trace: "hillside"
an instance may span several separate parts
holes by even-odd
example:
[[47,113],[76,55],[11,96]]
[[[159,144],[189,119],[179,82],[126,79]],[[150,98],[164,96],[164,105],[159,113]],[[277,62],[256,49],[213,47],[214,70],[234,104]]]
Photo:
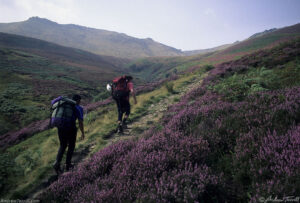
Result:
[[[300,62],[299,58],[300,40],[287,43],[267,51],[262,50],[227,63],[221,64],[210,71],[209,75],[200,86],[187,93],[176,103],[170,106],[161,120],[155,123],[151,129],[140,134],[139,138],[120,141],[112,144],[96,153],[70,173],[66,173],[50,186],[40,197],[44,201],[73,202],[98,201],[111,202],[117,201],[126,202],[227,202],[258,202],[263,197],[268,197],[273,194],[277,194],[279,198],[288,197],[296,197],[300,191],[299,180],[300,130],[299,122],[300,104]],[[192,75],[203,74],[199,69],[194,71]]]
[[[299,130],[300,92],[299,88],[300,68],[300,40],[282,44],[271,49],[260,50],[243,56],[238,59],[212,66],[203,65],[199,58],[190,57],[180,61],[180,65],[185,71],[180,74],[174,72],[175,77],[150,91],[138,95],[138,105],[132,107],[129,135],[119,137],[114,134],[116,115],[115,104],[100,107],[86,116],[85,121],[87,139],[78,142],[75,155],[77,166],[73,171],[64,174],[56,182],[51,165],[55,158],[58,143],[56,130],[47,130],[37,134],[14,146],[9,147],[0,157],[2,167],[1,176],[1,194],[6,198],[37,198],[43,201],[70,202],[104,201],[109,202],[121,201],[126,202],[192,202],[196,201],[203,202],[223,201],[234,202],[257,202],[259,197],[268,197],[274,193],[280,198],[285,195],[296,196],[300,191],[298,176],[300,163],[297,158],[300,154]],[[31,196],[47,186],[53,183],[41,196]],[[176,62],[177,58],[172,58],[171,63]],[[152,87],[149,83],[146,88]],[[210,56],[204,55],[202,59]]]
[[105,84],[113,78],[120,74],[124,73],[122,68],[129,60],[112,57],[101,56],[80,50],[61,46],[40,40],[10,34],[0,33],[0,74],[1,78],[0,85],[0,107],[1,111],[0,120],[1,127],[0,134],[1,135],[7,132],[19,129],[35,121],[49,117],[49,101],[53,98],[59,95],[70,95],[75,93],[79,93],[83,96],[86,103],[100,100],[108,96],[105,90]]
[[238,41],[236,42],[231,44],[227,44],[219,46],[212,48],[206,49],[196,50],[188,51],[184,51],[185,56],[188,56],[200,54],[204,54],[212,52],[214,52],[218,51],[223,50],[232,46],[240,42],[238,42]]
[[269,48],[278,45],[278,44],[300,36],[300,23],[295,25],[286,27],[279,29],[271,29],[271,31],[269,31],[257,34],[242,42],[225,50],[218,54],[228,54],[247,53],[255,51],[262,48]]
[[271,47],[279,43],[290,39],[299,35],[299,24],[283,28],[266,30],[266,31],[254,34],[244,41],[226,45],[219,46],[214,48],[201,50],[182,51],[156,42],[150,38],[140,39],[128,36],[125,34],[105,30],[90,28],[72,24],[59,24],[49,20],[37,17],[32,17],[25,21],[12,23],[0,23],[0,32],[8,33],[26,36],[51,42],[65,46],[79,49],[94,53],[94,54],[111,56],[134,59],[146,57],[179,56],[187,56],[210,53],[216,53],[205,62],[208,63],[214,61],[224,62],[224,60],[231,60],[244,54],[248,54],[261,48]]
[[124,34],[120,33],[97,29],[90,28],[77,25],[69,24],[65,25],[56,23],[46,19],[35,17],[33,17],[25,21],[13,23],[0,23],[0,32],[22,35],[25,36],[43,40],[66,46],[84,50],[100,55],[105,55],[123,58],[136,58],[154,56],[176,56],[183,55],[181,51],[154,41],[150,38],[144,39],[140,39],[128,36]]
[[273,29],[266,30],[262,32],[256,33],[250,36],[249,39],[254,38],[265,35],[266,34],[273,32],[277,30],[276,28],[271,28]]
[[[244,56],[252,53],[261,49],[269,49],[287,41],[300,38],[300,23],[295,25],[286,27],[279,29],[273,29],[260,33],[256,33],[251,37],[243,41],[239,42],[223,47],[222,46],[211,51],[189,56],[181,57],[171,57],[151,58],[139,59],[132,62],[127,66],[128,70],[131,71],[139,77],[143,78],[148,81],[155,80],[158,78],[165,78],[186,70],[189,69],[194,69],[200,66],[209,65],[217,65],[224,62],[234,60],[240,58]],[[193,52],[197,54],[197,51]]]
[[[26,126],[20,130],[21,138],[15,142],[9,142],[13,137],[7,137],[5,149],[0,148],[0,196],[6,199],[39,199],[43,202],[101,202],[196,202],[258,202],[261,197],[268,197],[275,194],[280,198],[300,195],[299,169],[300,145],[300,51],[299,24],[292,26],[261,34],[226,49],[194,56],[160,57],[151,57],[137,60],[128,64],[129,60],[112,57],[95,55],[78,49],[64,47],[45,41],[15,35],[0,33],[0,123],[2,132]],[[27,124],[48,118],[49,101],[57,95],[68,95],[79,92],[84,97],[83,104],[88,111],[85,115],[86,140],[78,140],[73,160],[76,165],[74,170],[64,174],[57,179],[52,168],[59,143],[56,129],[44,129],[29,133]],[[138,104],[132,106],[128,128],[124,135],[115,135],[117,115],[115,104],[111,101],[101,101],[110,95],[104,89],[105,85],[111,78],[125,72],[132,72],[136,76],[150,82],[138,87]],[[100,105],[94,105],[93,101],[99,101]]]
[[78,49],[67,47],[62,46],[54,43],[50,43],[45,41],[23,36],[11,34],[3,33],[0,32],[0,46],[3,47],[20,50],[46,57],[54,60],[66,63],[76,63],[88,66],[97,66],[98,69],[109,70],[119,71],[123,66],[129,62],[129,60],[110,56],[104,56],[98,55]]

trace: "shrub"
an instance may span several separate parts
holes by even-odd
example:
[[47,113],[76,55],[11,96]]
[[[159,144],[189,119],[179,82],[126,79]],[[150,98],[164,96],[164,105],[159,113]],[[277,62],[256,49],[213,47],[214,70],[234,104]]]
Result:
[[166,90],[167,88],[168,93],[174,94],[175,93],[174,88],[174,83],[173,82],[169,82],[165,84]]
[[205,71],[209,71],[215,68],[214,67],[213,65],[205,65],[204,67]]

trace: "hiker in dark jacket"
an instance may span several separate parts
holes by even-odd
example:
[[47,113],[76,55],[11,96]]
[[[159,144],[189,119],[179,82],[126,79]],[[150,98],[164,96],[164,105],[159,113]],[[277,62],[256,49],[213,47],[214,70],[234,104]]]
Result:
[[[63,155],[67,147],[68,147],[67,155],[66,160],[66,171],[69,171],[73,166],[71,163],[72,156],[75,148],[76,139],[77,133],[76,120],[78,120],[79,126],[79,128],[82,134],[81,137],[82,141],[85,138],[83,120],[83,108],[79,105],[82,98],[78,95],[74,95],[72,99],[76,102],[76,103],[73,114],[71,120],[64,124],[63,126],[57,127],[58,131],[58,135],[60,143],[60,146],[57,155],[56,160],[53,166],[57,174],[61,174],[63,172],[60,166],[60,163],[63,157]],[[55,100],[51,102],[55,103]]]
[[[134,79],[130,76],[124,76],[114,79],[115,87],[113,88],[113,92],[122,91],[126,92],[125,93],[124,96],[122,93],[121,95],[123,96],[113,96],[113,97],[116,102],[118,110],[118,126],[117,131],[118,133],[122,133],[124,128],[126,127],[126,120],[128,119],[130,112],[130,105],[129,98],[130,100],[130,95],[132,95],[134,100],[134,103],[137,104],[137,102],[133,86],[132,79]],[[125,79],[125,83],[123,85],[122,80]],[[120,85],[121,87],[121,88],[119,87]],[[123,117],[124,114],[124,119]]]

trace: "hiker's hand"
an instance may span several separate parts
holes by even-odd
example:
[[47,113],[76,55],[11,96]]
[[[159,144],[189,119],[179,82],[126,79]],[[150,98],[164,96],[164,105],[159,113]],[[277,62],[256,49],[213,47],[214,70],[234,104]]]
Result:
[[85,136],[84,133],[82,133],[81,138],[81,140],[84,140]]

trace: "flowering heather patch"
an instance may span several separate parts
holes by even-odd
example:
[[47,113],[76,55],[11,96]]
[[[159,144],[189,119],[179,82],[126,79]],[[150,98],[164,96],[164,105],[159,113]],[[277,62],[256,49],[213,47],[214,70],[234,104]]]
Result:
[[[160,129],[153,128],[147,131],[142,138],[137,141],[126,141],[109,146],[95,155],[92,159],[78,167],[75,171],[65,174],[45,192],[43,200],[63,202],[195,202],[246,202],[251,201],[255,202],[261,197],[266,197],[273,195],[280,197],[298,195],[300,190],[299,173],[300,163],[299,159],[300,155],[300,86],[288,87],[278,90],[257,92],[245,96],[242,100],[233,102],[225,98],[222,94],[213,92],[205,87],[209,85],[217,85],[221,76],[225,78],[237,72],[243,73],[248,70],[248,65],[244,65],[241,61],[221,65],[211,71],[211,81],[206,81],[205,85],[194,89],[182,97],[178,103],[170,106],[161,123]],[[269,52],[276,53],[276,49]],[[263,57],[268,57],[268,53]]]
[[[289,89],[258,93],[249,97],[243,102],[230,103],[222,101],[221,97],[208,92],[203,95],[200,100],[196,100],[194,94],[205,91],[200,88],[193,91],[182,100],[190,101],[190,103],[182,102],[171,107],[168,114],[165,118],[166,128],[166,132],[179,131],[189,136],[202,137],[208,141],[211,151],[210,156],[215,165],[220,164],[218,158],[225,154],[234,152],[235,163],[231,173],[235,174],[234,183],[231,187],[236,187],[237,191],[244,188],[239,194],[231,194],[228,190],[229,196],[236,195],[238,198],[247,199],[246,194],[249,191],[253,191],[252,195],[261,194],[271,194],[272,191],[277,191],[277,195],[290,195],[297,194],[288,188],[294,187],[294,190],[300,190],[299,183],[297,176],[299,173],[299,155],[300,151],[296,134],[291,140],[286,134],[287,129],[295,122],[299,122],[300,118],[300,88],[297,87]],[[281,136],[281,140],[273,138],[272,142],[283,143],[283,137],[285,141],[280,150],[277,148],[269,148],[269,153],[275,153],[281,161],[279,166],[272,168],[276,171],[278,167],[287,170],[287,165],[293,173],[292,179],[287,178],[291,175],[281,172],[282,180],[278,177],[280,170],[274,175],[278,185],[282,185],[283,190],[273,190],[272,188],[265,193],[254,191],[261,180],[263,185],[268,185],[268,179],[258,178],[255,174],[260,168],[258,165],[271,166],[275,163],[267,158],[255,160],[257,165],[251,165],[254,161],[251,157],[255,157],[261,148],[265,148],[268,144],[259,143],[259,139],[265,139],[265,141],[276,135],[270,134],[270,130],[275,132]],[[288,166],[285,162],[291,162],[289,158],[293,158],[293,166]],[[282,154],[284,147],[289,149],[286,155]],[[266,168],[265,173],[270,173],[269,168]],[[232,176],[227,176],[229,182]],[[272,155],[273,159],[277,156]],[[275,183],[275,179],[271,180]]]
[[215,83],[220,78],[224,78],[231,75],[235,73],[245,73],[251,67],[261,67],[265,66],[267,68],[271,69],[284,64],[292,60],[295,60],[300,54],[300,39],[289,42],[287,42],[279,46],[269,50],[260,50],[253,53],[249,55],[244,56],[240,59],[223,63],[216,66],[216,68],[211,71],[209,76],[204,79],[204,85],[211,85]]
[[[155,183],[155,188],[149,193],[151,194],[149,200],[155,202],[192,202],[196,200],[210,201],[213,200],[204,196],[208,195],[206,193],[212,192],[213,196],[215,194],[213,190],[217,190],[217,188],[212,188],[218,185],[222,185],[222,177],[214,175],[213,174],[210,168],[205,165],[192,167],[192,164],[187,163],[185,169],[176,169],[168,173],[163,173],[161,178]],[[208,191],[208,187],[213,187],[211,188]],[[219,199],[216,196],[215,199]]]
[[209,152],[208,144],[200,138],[186,137],[179,134],[168,137],[158,134],[146,139],[142,139],[135,144],[133,141],[122,142],[111,146],[94,155],[89,162],[83,164],[75,171],[64,175],[54,184],[49,189],[44,198],[49,200],[79,202],[94,201],[133,201],[137,200],[144,201],[162,201],[169,202],[174,198],[171,194],[177,194],[178,200],[187,201],[208,198],[206,192],[218,189],[216,184],[220,184],[221,176],[215,175],[204,162]]
[[[300,169],[300,125],[294,126],[285,134],[278,134],[275,130],[272,132],[268,131],[266,135],[255,138],[255,133],[245,135],[246,138],[241,139],[237,145],[239,151],[236,154],[236,168],[246,164],[250,167],[246,169],[250,175],[251,173],[253,181],[251,187],[253,187],[253,196],[252,201],[257,202],[260,197],[266,197],[272,195],[277,195],[282,197],[287,196],[297,196],[300,191],[300,183],[299,179]],[[257,147],[245,144],[246,139],[250,139],[253,143],[253,139],[257,143]],[[257,155],[249,158],[249,154],[255,154]],[[240,153],[241,148],[243,148],[242,153]]]
[[[299,153],[297,131],[286,132],[295,120],[299,120],[300,110],[300,88],[295,88],[265,93],[259,93],[248,98],[244,102],[232,103],[226,102],[218,95],[202,88],[198,88],[183,97],[180,103],[169,107],[169,114],[164,119],[165,127],[160,131],[147,131],[155,134],[144,137],[137,142],[129,141],[113,145],[98,153],[88,162],[82,165],[75,171],[62,176],[58,182],[53,184],[47,193],[52,199],[75,202],[90,201],[151,201],[167,202],[213,201],[208,197],[213,196],[217,199],[248,200],[246,194],[257,195],[268,195],[266,186],[271,179],[262,177],[259,171],[260,167],[263,174],[269,172],[274,173],[274,177],[281,175],[281,179],[276,180],[285,190],[276,190],[278,195],[284,195],[288,188],[293,187],[297,190],[296,183],[291,179],[298,174],[298,167],[297,157]],[[223,156],[231,154],[235,161],[226,163],[232,166],[230,172],[221,170],[218,166]],[[101,166],[108,161],[110,163],[109,172],[98,172],[92,168]],[[247,170],[248,182],[238,178]],[[290,166],[286,173],[291,175],[290,179],[286,179],[285,168],[286,162]],[[279,132],[280,139],[273,138],[273,131]],[[278,149],[284,150],[284,147],[290,147],[283,154],[277,153]],[[103,161],[104,153],[110,160]],[[67,180],[79,181],[71,184]],[[224,185],[225,181],[232,184],[228,186]],[[69,196],[63,191],[71,192]],[[282,160],[276,165],[276,160]],[[271,171],[267,168],[273,166]],[[263,188],[257,192],[257,188]],[[283,169],[277,171],[278,167]],[[120,147],[124,145],[129,147]],[[291,138],[287,138],[289,134]]]
[[40,132],[48,128],[49,122],[49,120],[41,120],[43,121],[38,121],[33,123],[26,127],[14,132],[9,132],[1,136],[0,137],[0,148],[5,148],[9,146],[17,143],[31,136],[32,134]]
[[[43,198],[49,201],[54,200],[60,202],[64,202],[71,199],[81,188],[94,182],[98,178],[102,178],[106,176],[110,173],[113,166],[116,162],[134,146],[134,141],[128,141],[126,142],[120,142],[102,150],[95,154],[89,161],[90,162],[85,162],[78,166],[77,170],[73,172],[66,173],[56,182],[49,187],[48,192]],[[91,193],[94,191],[90,191]]]

